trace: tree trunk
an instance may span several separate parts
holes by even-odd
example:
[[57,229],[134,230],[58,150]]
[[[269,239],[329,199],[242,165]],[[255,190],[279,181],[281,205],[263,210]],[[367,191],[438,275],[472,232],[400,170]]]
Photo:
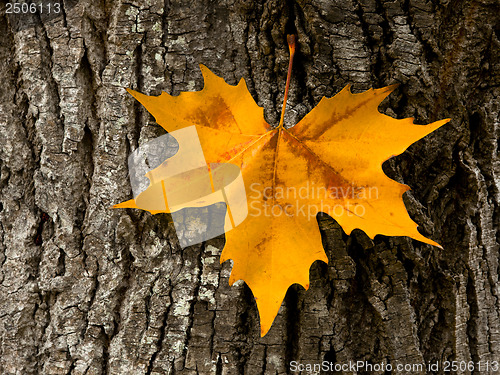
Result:
[[[337,370],[320,373],[392,373],[339,367],[355,360],[393,366],[393,373],[445,373],[447,361],[457,361],[460,374],[493,374],[500,357],[499,207],[500,167],[498,152],[500,95],[500,10],[497,0],[425,0],[219,1],[149,0],[65,1],[59,14],[54,13],[57,1],[51,0],[52,14],[7,14],[3,4],[0,16],[0,81],[0,144],[0,374],[312,374],[320,371],[299,371],[298,364],[337,363]],[[140,145],[164,133],[145,109],[123,89],[128,87],[150,95],[198,90],[204,85],[198,64],[202,63],[234,85],[243,77],[270,125],[278,123],[288,64],[287,33],[298,33],[298,50],[294,65],[286,124],[294,125],[325,96],[331,97],[351,82],[355,92],[400,82],[399,88],[380,106],[383,112],[396,118],[413,117],[421,124],[449,117],[452,121],[383,165],[387,175],[413,188],[404,197],[409,212],[424,234],[443,244],[443,250],[403,237],[368,237],[358,229],[348,237],[330,216],[317,217],[329,263],[316,262],[310,270],[311,286],[307,292],[299,286],[291,287],[270,332],[260,339],[258,312],[250,290],[244,283],[228,286],[231,263],[218,264],[225,236],[181,250],[170,217],[131,209],[109,209],[114,204],[132,198],[126,158]],[[397,364],[415,367],[396,371]]]

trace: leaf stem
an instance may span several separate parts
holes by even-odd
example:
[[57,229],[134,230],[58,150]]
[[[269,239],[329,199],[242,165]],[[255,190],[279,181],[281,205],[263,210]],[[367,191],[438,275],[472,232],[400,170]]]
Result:
[[292,34],[288,35],[287,36],[287,40],[289,48],[290,56],[286,84],[284,97],[281,115],[279,124],[278,128],[283,128],[285,110],[288,96],[289,87],[291,76],[292,69],[293,59],[295,53],[295,49],[296,35]]

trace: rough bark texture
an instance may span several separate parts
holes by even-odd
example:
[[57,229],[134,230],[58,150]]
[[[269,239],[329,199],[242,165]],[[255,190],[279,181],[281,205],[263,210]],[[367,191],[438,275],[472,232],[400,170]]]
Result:
[[[363,361],[394,364],[440,363],[440,371],[409,371],[404,373],[443,373],[444,360],[487,362],[500,359],[499,203],[500,169],[498,152],[500,95],[500,11],[497,0],[411,0],[233,1],[132,0],[66,1],[60,16],[6,16],[4,5],[0,14],[0,168],[0,374],[284,374],[292,372],[290,361],[305,363]],[[418,124],[451,117],[451,122],[383,165],[388,176],[412,186],[404,201],[423,233],[443,244],[443,250],[404,238],[376,237],[373,241],[357,229],[348,237],[330,217],[318,218],[330,264],[313,264],[310,291],[292,286],[269,334],[260,339],[257,310],[250,291],[244,284],[228,287],[229,263],[218,264],[224,237],[181,251],[168,215],[153,215],[128,209],[110,210],[110,206],[131,197],[126,157],[139,145],[163,133],[152,117],[123,90],[125,86],[155,96],[163,90],[171,94],[203,88],[198,64],[202,62],[232,85],[243,77],[270,124],[277,124],[284,90],[288,53],[285,34],[298,32],[299,49],[295,64],[286,124],[293,125],[325,96],[332,96],[349,82],[357,91],[399,82],[400,87],[380,108],[394,117],[415,117]],[[490,374],[494,371],[476,368],[457,373]]]

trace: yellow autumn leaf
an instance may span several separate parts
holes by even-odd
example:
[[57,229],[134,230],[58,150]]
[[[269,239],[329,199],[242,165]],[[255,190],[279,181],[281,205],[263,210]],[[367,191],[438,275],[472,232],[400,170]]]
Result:
[[[325,98],[294,127],[287,129],[281,124],[274,129],[264,120],[263,111],[250,96],[243,78],[236,87],[229,85],[201,64],[205,85],[199,92],[184,92],[176,97],[163,93],[159,96],[148,96],[132,90],[128,90],[155,118],[168,133],[195,125],[207,166],[232,163],[241,170],[248,203],[248,217],[226,233],[226,243],[221,256],[221,263],[231,258],[234,263],[229,283],[243,279],[253,292],[259,310],[262,337],[268,332],[277,314],[288,288],[295,283],[309,288],[309,268],[315,260],[328,261],[322,245],[316,218],[317,212],[325,212],[334,218],[349,235],[354,228],[359,228],[372,238],[379,233],[388,236],[407,236],[432,245],[440,245],[418,233],[416,223],[410,219],[401,196],[410,188],[387,177],[381,167],[384,161],[405,151],[407,147],[449,121],[445,119],[426,125],[414,125],[411,118],[398,120],[380,113],[377,108],[381,101],[394,90],[395,86],[352,94],[348,86],[332,98]],[[171,211],[163,190],[150,179],[152,184],[137,197],[114,207],[142,208],[154,213]],[[141,207],[140,200],[158,201],[158,208]],[[197,186],[201,177],[191,177],[183,181],[189,186]]]

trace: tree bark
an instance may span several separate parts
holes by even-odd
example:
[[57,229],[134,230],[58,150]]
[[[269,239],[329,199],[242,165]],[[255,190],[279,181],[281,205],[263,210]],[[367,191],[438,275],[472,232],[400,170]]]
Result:
[[[152,0],[64,1],[60,15],[8,15],[3,4],[0,16],[0,80],[0,203],[0,374],[296,374],[292,363],[317,364],[326,361],[338,364],[360,361],[394,366],[393,373],[444,373],[446,361],[473,362],[475,367],[450,372],[464,374],[494,374],[493,361],[500,361],[499,203],[500,163],[498,154],[500,94],[500,10],[497,0],[431,0],[211,1]],[[331,97],[350,82],[355,92],[400,82],[399,88],[380,106],[383,112],[396,118],[415,117],[420,124],[451,117],[447,124],[383,165],[388,176],[413,188],[404,196],[409,213],[424,233],[444,246],[442,250],[404,237],[368,237],[358,229],[348,236],[330,216],[317,217],[330,264],[316,262],[310,270],[311,288],[291,287],[269,334],[260,339],[258,312],[250,290],[244,283],[228,286],[231,263],[218,264],[224,236],[181,250],[168,214],[153,215],[130,209],[111,210],[112,205],[131,198],[127,159],[132,150],[163,133],[152,117],[122,88],[131,88],[150,95],[198,90],[204,86],[198,64],[202,63],[234,85],[243,77],[270,124],[278,124],[288,65],[287,33],[298,33],[298,45],[285,124],[291,127],[325,96]],[[395,371],[396,365],[424,365],[423,370]],[[383,373],[387,372],[345,369],[320,373]],[[439,370],[427,367],[438,362]]]

